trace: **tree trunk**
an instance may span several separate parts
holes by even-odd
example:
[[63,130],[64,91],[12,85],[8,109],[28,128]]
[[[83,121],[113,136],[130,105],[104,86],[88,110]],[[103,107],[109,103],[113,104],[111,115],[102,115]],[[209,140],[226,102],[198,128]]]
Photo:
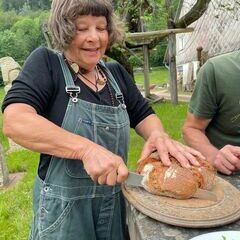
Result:
[[175,27],[178,28],[183,28],[188,26],[192,23],[199,19],[207,9],[209,4],[212,1],[210,0],[198,0],[194,6],[192,7],[190,11],[178,20],[175,23]]
[[[174,105],[178,104],[178,99],[177,82],[176,63],[176,34],[172,33],[168,36],[169,43],[168,52],[168,57],[170,76],[170,90],[171,100]],[[173,18],[174,20],[174,11],[173,7],[172,2],[171,0],[166,0],[165,2],[165,6],[168,12],[168,29],[172,29],[175,28]]]

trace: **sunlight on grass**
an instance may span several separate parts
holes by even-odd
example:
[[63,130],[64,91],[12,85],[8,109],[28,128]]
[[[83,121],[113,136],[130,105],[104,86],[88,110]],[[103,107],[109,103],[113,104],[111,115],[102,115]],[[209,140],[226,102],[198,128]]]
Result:
[[10,153],[7,157],[8,168],[10,173],[14,172],[25,171],[26,173],[22,181],[15,186],[6,190],[0,190],[0,223],[1,229],[5,229],[0,231],[0,239],[9,240],[14,240],[12,239],[20,240],[26,239],[29,233],[32,216],[32,189],[33,185],[34,177],[36,173],[37,169],[39,154],[30,151],[24,150]]
[[[149,73],[150,85],[155,84],[161,86],[164,84],[168,83],[169,81],[168,69],[164,67],[157,67],[159,68],[155,68]],[[135,80],[136,84],[141,85],[145,84],[144,83],[144,79],[143,72],[141,71],[139,72],[135,72],[134,75]]]
[[[161,103],[153,105],[153,107],[156,113],[161,120],[163,124],[165,130],[169,135],[171,137],[176,140],[180,141],[184,141],[182,140],[181,131],[181,127],[185,119],[187,110],[187,103],[180,103],[176,106],[175,106],[168,102],[164,102],[166,103]],[[140,156],[141,150],[143,146],[144,142],[142,138],[136,134],[134,130],[131,130],[131,136],[130,140],[129,153],[128,158],[129,156],[128,166],[131,170],[136,169],[136,163]]]

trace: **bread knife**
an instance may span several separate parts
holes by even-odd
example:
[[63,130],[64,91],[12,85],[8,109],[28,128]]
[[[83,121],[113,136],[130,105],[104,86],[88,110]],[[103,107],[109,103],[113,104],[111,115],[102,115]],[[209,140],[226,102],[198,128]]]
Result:
[[[200,199],[215,201],[215,202],[217,201],[217,197],[214,193],[207,190],[201,189],[199,187],[192,197]],[[130,171],[128,177],[125,181],[126,184],[131,186],[142,187],[143,187],[142,183],[143,177],[143,175],[135,173]]]

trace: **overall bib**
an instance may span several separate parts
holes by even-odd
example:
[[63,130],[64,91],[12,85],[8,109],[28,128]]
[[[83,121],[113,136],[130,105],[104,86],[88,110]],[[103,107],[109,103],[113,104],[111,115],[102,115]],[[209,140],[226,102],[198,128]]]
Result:
[[[125,204],[120,185],[118,184],[114,186],[100,185],[92,181],[84,168],[81,160],[74,160],[58,158],[53,156],[50,163],[46,177],[43,182],[38,176],[35,181],[33,200],[34,217],[30,237],[31,240],[122,240],[127,239],[127,235],[125,209]],[[70,96],[69,101],[62,125],[62,128],[87,138],[96,143],[103,146],[112,152],[122,157],[126,164],[127,158],[129,135],[129,120],[122,94],[116,82],[108,69],[100,61],[100,66],[104,70],[109,82],[114,88],[119,104],[118,106],[110,106],[94,104],[77,98],[80,88],[75,86],[70,72],[61,54],[59,58],[65,78],[66,86],[66,91]]]

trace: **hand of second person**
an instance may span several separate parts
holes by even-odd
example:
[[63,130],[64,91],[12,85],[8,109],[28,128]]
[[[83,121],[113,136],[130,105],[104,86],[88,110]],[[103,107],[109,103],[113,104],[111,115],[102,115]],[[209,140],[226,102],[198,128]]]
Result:
[[217,170],[225,174],[230,175],[235,171],[238,170],[240,170],[240,147],[231,145],[226,145],[218,151],[217,155],[215,157],[213,163]]
[[171,165],[171,162],[169,158],[169,154],[170,154],[178,160],[182,166],[188,168],[192,165],[199,166],[199,164],[196,158],[197,157],[199,157],[205,159],[205,157],[199,152],[198,151],[170,138],[166,133],[155,132],[151,134],[151,135],[146,142],[143,148],[141,156],[139,161],[140,161],[149,156],[152,152],[157,150],[158,153],[160,158],[164,165],[169,166]]
[[122,182],[127,178],[128,174],[128,170],[122,158],[114,154],[103,147],[94,143],[89,147],[88,147],[81,159],[82,159],[84,166],[85,169],[92,179],[92,180],[97,182],[100,184],[105,184],[113,186],[117,183],[121,183]]

